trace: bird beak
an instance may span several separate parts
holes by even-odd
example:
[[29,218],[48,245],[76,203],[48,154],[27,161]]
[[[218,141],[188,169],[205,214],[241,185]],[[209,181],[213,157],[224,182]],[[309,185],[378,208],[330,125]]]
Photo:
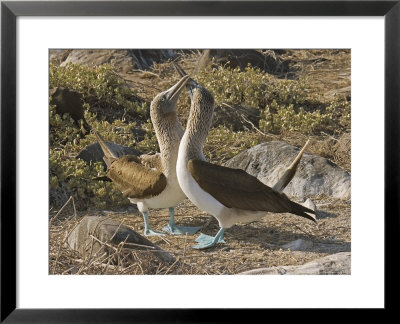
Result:
[[170,112],[175,110],[178,99],[181,92],[184,88],[187,82],[188,82],[190,78],[187,74],[186,76],[182,77],[175,85],[166,91],[167,93],[167,102],[168,104],[164,106],[163,111],[165,113]]

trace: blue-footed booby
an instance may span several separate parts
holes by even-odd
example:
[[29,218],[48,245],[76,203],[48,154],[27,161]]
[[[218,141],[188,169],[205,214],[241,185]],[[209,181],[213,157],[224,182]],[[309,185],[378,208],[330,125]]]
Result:
[[[315,221],[314,211],[292,201],[287,196],[281,192],[293,176],[300,159],[296,159],[277,183],[274,189],[264,184],[255,177],[250,175],[243,170],[220,166],[207,162],[203,153],[203,147],[211,125],[214,106],[214,99],[210,92],[192,79],[187,84],[189,95],[191,99],[191,106],[187,126],[179,147],[177,166],[177,177],[182,190],[191,201],[199,208],[209,213],[218,220],[220,228],[215,237],[202,234],[196,239],[197,244],[193,248],[201,249],[211,247],[218,243],[223,242],[224,230],[239,222],[251,222],[265,216],[267,212],[280,213],[291,213]],[[183,70],[179,73],[184,74]]]
[[95,132],[99,143],[104,153],[104,160],[107,166],[107,176],[131,202],[136,204],[144,219],[144,235],[149,236],[166,234],[151,229],[148,219],[148,208],[169,208],[170,218],[169,224],[162,229],[171,234],[194,234],[202,227],[181,227],[176,225],[174,219],[174,207],[186,198],[178,183],[176,172],[176,165],[180,141],[184,132],[176,113],[176,108],[179,95],[189,80],[189,76],[184,76],[172,87],[166,91],[159,93],[153,100],[150,107],[150,114],[161,152],[154,155],[142,155],[138,157],[133,155],[126,155],[118,158],[99,134]]

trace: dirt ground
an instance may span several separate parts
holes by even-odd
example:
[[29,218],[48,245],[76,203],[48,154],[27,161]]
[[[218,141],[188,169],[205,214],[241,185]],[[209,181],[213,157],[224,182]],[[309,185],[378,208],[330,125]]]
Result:
[[[175,236],[173,235],[148,237],[148,239],[176,257],[176,262],[172,264],[164,264],[157,259],[148,256],[149,252],[137,252],[136,257],[138,262],[128,265],[113,265],[109,263],[107,267],[88,260],[82,260],[81,256],[73,251],[63,244],[67,228],[72,228],[80,218],[57,221],[50,228],[50,239],[55,243],[50,251],[49,273],[58,274],[93,274],[97,273],[110,274],[190,274],[195,275],[236,274],[253,269],[289,265],[300,265],[332,253],[351,251],[350,201],[332,200],[327,198],[313,199],[319,211],[317,224],[290,214],[269,214],[261,220],[247,224],[237,224],[225,232],[225,242],[206,250],[193,249],[194,240],[200,234]],[[219,228],[217,221],[193,205],[188,199],[176,207],[176,221],[177,225],[198,226],[203,226],[200,232],[211,235],[215,235]],[[94,211],[84,213],[78,216],[91,215],[102,215],[114,219],[141,234],[143,233],[143,219],[138,211],[133,206],[127,211],[120,212]],[[169,222],[168,210],[164,210],[152,210],[149,215],[150,223],[153,229],[160,230]],[[305,251],[293,251],[282,246],[299,239],[310,242]]]

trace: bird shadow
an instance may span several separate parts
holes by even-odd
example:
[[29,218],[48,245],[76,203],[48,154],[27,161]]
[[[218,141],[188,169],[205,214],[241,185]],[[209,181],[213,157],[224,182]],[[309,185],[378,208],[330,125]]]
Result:
[[320,210],[316,210],[316,216],[317,220],[320,219],[333,218],[337,218],[338,216],[336,214]]
[[[332,254],[342,252],[351,252],[351,243],[347,241],[339,239],[323,238],[317,233],[302,233],[280,228],[271,228],[260,226],[260,222],[251,222],[253,223],[235,225],[225,231],[225,241],[229,244],[219,244],[204,251],[226,250],[228,251],[234,249],[229,243],[249,244],[253,244],[267,250],[286,250],[304,252],[327,253]],[[219,228],[217,221],[213,221],[207,226],[202,228],[200,232],[210,235],[215,235]],[[333,214],[326,213],[328,217]]]
[[259,245],[261,247],[272,250],[285,250],[322,253],[326,253],[351,252],[351,243],[340,239],[327,239],[323,238],[317,233],[300,233],[285,229],[279,228],[262,228],[252,225],[248,225],[246,226],[236,226],[232,227],[230,232],[227,230],[227,238],[230,240],[240,242],[246,241],[246,243],[255,244]]

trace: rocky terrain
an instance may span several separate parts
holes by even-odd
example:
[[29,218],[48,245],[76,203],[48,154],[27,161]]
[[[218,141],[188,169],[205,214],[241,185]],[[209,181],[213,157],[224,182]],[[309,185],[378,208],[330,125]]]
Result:
[[[50,134],[50,209],[49,213],[50,243],[49,274],[253,274],[351,274],[351,212],[350,51],[344,50],[60,50],[51,50],[50,61],[58,78],[50,87],[51,107]],[[90,132],[92,128],[99,129],[108,141],[123,154],[153,153],[158,149],[149,121],[148,106],[157,93],[170,87],[179,78],[169,64],[174,59],[189,73],[212,90],[216,100],[214,120],[205,149],[206,157],[212,162],[244,170],[268,185],[273,185],[307,140],[311,139],[295,176],[284,192],[295,201],[306,204],[317,211],[317,224],[289,214],[269,214],[260,221],[236,225],[226,231],[225,242],[207,250],[192,249],[197,235],[143,237],[143,220],[135,205],[129,204],[105,178],[101,152]],[[66,85],[59,81],[71,64],[90,68],[110,64],[121,90],[114,92],[115,98],[99,95],[109,90],[98,83],[90,89],[80,81],[65,92]],[[216,220],[186,200],[176,208],[176,221],[179,225],[202,226],[201,233],[215,235],[219,228]],[[150,210],[149,217],[152,228],[159,230],[169,221],[168,210]],[[181,98],[178,109],[183,126],[188,115],[188,98]],[[243,89],[236,82],[245,75],[249,78]],[[75,105],[64,105],[67,97],[73,97]]]

